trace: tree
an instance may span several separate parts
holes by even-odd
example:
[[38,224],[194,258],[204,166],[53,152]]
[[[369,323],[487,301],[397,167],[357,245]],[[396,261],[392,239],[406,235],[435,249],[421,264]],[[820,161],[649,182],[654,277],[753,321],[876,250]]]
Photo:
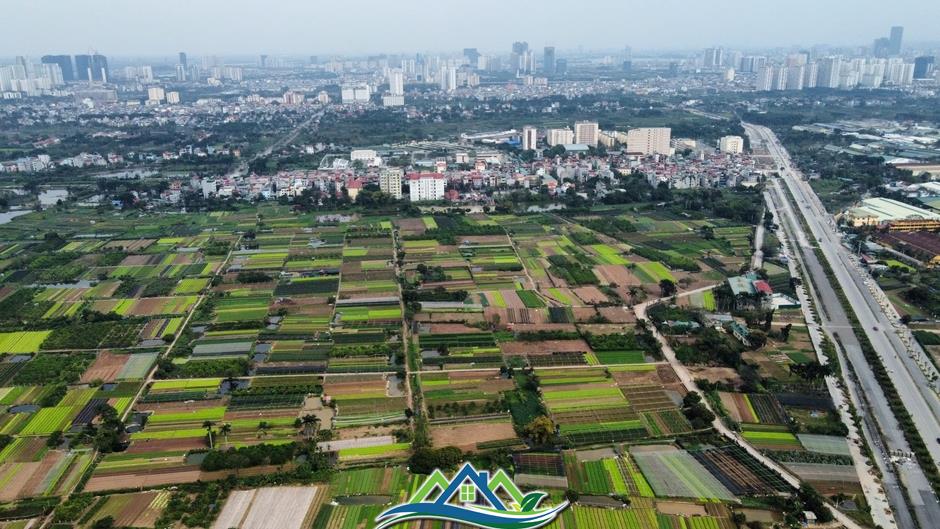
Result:
[[102,518],[98,520],[92,525],[92,529],[110,529],[115,527],[115,521],[113,517],[109,515]]
[[659,281],[659,287],[661,291],[661,297],[668,297],[674,295],[677,291],[676,284],[672,280],[668,279],[663,279]]
[[538,445],[550,445],[555,435],[555,427],[553,422],[548,416],[539,416],[524,427],[524,432],[532,441]]
[[303,426],[303,433],[305,438],[311,437],[315,434],[319,427],[320,420],[317,416],[310,414],[306,414],[301,418],[301,422]]
[[409,460],[409,469],[412,473],[419,474],[431,474],[435,469],[439,469],[443,471],[453,470],[459,465],[463,458],[463,453],[459,448],[450,446],[437,449],[425,447],[416,449]]
[[227,436],[232,430],[232,425],[229,423],[226,423],[222,424],[219,430],[219,434],[223,435],[226,446],[228,443]]
[[209,443],[210,449],[214,448],[213,443],[213,431],[214,421],[207,420],[203,422],[202,427],[206,429]]
[[753,329],[749,331],[748,340],[754,350],[759,349],[765,345],[767,340],[767,336],[765,332],[757,329]]

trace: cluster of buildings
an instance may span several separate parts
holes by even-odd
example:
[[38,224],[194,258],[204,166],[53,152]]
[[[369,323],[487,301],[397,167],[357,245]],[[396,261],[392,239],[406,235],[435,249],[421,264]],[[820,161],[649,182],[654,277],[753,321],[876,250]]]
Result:
[[741,154],[735,155],[723,152],[712,152],[705,150],[699,150],[688,156],[677,156],[669,157],[657,155],[642,157],[631,157],[629,168],[645,175],[651,186],[656,187],[663,184],[672,189],[716,188],[743,186],[757,186],[764,172],[752,157]]
[[120,164],[124,161],[122,156],[112,153],[106,157],[95,153],[81,153],[75,156],[68,157],[55,161],[45,154],[20,158],[15,160],[0,162],[0,173],[38,172],[50,170],[59,167],[83,168],[88,167],[105,167],[109,165]]
[[794,130],[830,135],[839,135],[851,140],[850,145],[826,145],[826,150],[852,156],[865,156],[881,158],[887,163],[920,174],[917,164],[927,164],[940,158],[940,127],[927,122],[899,122],[875,119],[864,120],[841,120],[836,122],[794,126]]
[[914,63],[901,58],[846,58],[839,56],[822,57],[816,60],[809,60],[809,53],[790,54],[783,64],[762,66],[757,72],[755,87],[757,91],[801,90],[812,88],[850,89],[861,88],[880,88],[884,86],[904,87],[912,85],[916,79],[927,79],[928,72],[919,70],[917,64],[927,58],[917,58]]
[[893,231],[935,231],[940,230],[940,214],[893,199],[876,197],[863,199],[858,206],[848,209],[843,216],[846,222],[853,227],[871,227]]
[[521,146],[523,150],[537,150],[540,138],[544,138],[544,143],[549,147],[563,146],[567,152],[577,152],[601,145],[610,148],[623,144],[627,152],[646,155],[659,154],[669,155],[673,152],[671,144],[671,129],[663,127],[631,129],[625,132],[600,130],[597,122],[587,121],[577,121],[572,128],[549,128],[540,133],[537,128],[530,126],[524,127],[521,134]]
[[73,57],[69,55],[47,55],[42,57],[39,64],[24,56],[16,57],[14,65],[0,66],[0,97],[8,100],[24,96],[33,97],[48,95],[58,95],[62,87],[69,83],[77,82],[92,83],[106,83],[110,78],[107,57],[97,54],[77,55]]

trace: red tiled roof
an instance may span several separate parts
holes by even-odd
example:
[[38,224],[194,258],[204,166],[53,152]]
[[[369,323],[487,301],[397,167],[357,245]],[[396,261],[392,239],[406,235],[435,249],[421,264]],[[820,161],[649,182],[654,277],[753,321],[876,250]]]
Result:
[[753,282],[754,288],[759,292],[766,294],[772,294],[773,292],[772,288],[768,282],[764,280],[757,280]]

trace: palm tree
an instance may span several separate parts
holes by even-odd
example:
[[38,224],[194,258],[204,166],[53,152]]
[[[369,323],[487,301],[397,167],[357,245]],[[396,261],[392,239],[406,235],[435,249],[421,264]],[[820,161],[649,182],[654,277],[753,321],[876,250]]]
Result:
[[227,437],[227,436],[231,431],[233,426],[229,423],[225,423],[220,426],[219,433],[223,435],[225,442],[226,446],[228,442]]
[[214,448],[213,447],[213,432],[212,428],[215,423],[209,420],[204,421],[202,426],[207,430],[208,440],[209,438],[210,449]]
[[[320,420],[316,415],[307,414],[302,417],[301,421],[303,425],[303,433],[305,438],[309,438],[317,431],[319,427]],[[313,433],[310,433],[312,429]]]

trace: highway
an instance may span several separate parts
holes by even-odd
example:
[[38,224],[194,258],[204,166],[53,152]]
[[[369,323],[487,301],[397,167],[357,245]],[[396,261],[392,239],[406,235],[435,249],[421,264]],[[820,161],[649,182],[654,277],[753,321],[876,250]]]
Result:
[[[938,415],[940,403],[916,361],[908,357],[908,350],[894,331],[893,322],[882,306],[878,304],[866,283],[867,276],[856,270],[851,252],[844,247],[832,221],[812,190],[792,164],[776,136],[767,128],[744,124],[753,144],[759,141],[765,144],[780,170],[782,181],[795,199],[791,201],[777,181],[771,184],[783,212],[790,220],[789,225],[793,233],[793,243],[800,252],[808,273],[812,278],[821,307],[823,327],[841,344],[869,407],[859,409],[860,414],[874,414],[880,434],[872,447],[876,454],[901,456],[880,462],[880,468],[893,464],[907,493],[906,506],[898,503],[904,500],[900,486],[889,472],[884,476],[886,491],[897,514],[897,522],[900,527],[913,526],[908,513],[912,512],[922,527],[940,527],[940,505],[918,463],[908,456],[910,449],[884,394],[864,356],[858,339],[835,291],[836,286],[845,294],[869,340],[879,353],[892,380],[935,462],[940,461],[940,421]],[[814,251],[809,236],[815,239],[836,276],[836,284],[830,283]],[[793,207],[798,207],[812,233],[806,233]]]

